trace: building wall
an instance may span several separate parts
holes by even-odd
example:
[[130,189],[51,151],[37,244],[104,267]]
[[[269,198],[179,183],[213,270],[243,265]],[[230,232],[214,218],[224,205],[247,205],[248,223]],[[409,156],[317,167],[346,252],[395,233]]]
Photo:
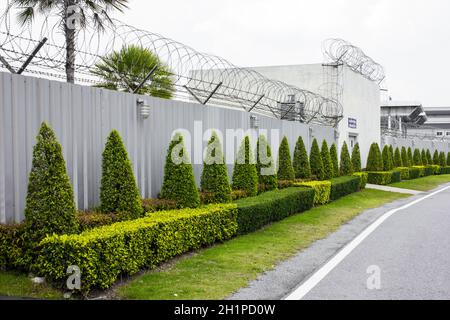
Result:
[[[372,142],[380,143],[380,91],[377,84],[352,71],[348,67],[340,66],[340,82],[342,89],[342,102],[344,113],[344,119],[338,124],[339,138],[339,144],[341,147],[345,140],[349,144],[350,140],[349,135],[356,135],[361,148],[362,162],[365,163]],[[251,68],[268,77],[279,80],[296,86],[303,89],[308,90],[330,97],[330,93],[334,90],[333,85],[329,82],[335,81],[337,73],[335,67],[325,66],[321,64],[311,64],[307,65],[273,66]],[[354,129],[349,128],[349,118],[356,119],[358,128]]]
[[[209,106],[172,100],[167,100],[88,87],[0,72],[0,223],[20,222],[23,218],[29,173],[31,168],[33,147],[41,122],[46,121],[52,126],[61,144],[69,175],[73,186],[76,203],[79,209],[88,209],[98,206],[101,171],[101,157],[107,137],[114,128],[119,131],[123,139],[133,166],[142,197],[157,197],[162,185],[166,152],[173,132],[183,129],[191,134],[191,139],[186,141],[191,150],[191,159],[199,164],[194,166],[195,176],[198,184],[201,176],[203,150],[210,136],[206,133],[206,140],[201,139],[206,130],[215,129],[225,134],[227,130],[243,129],[244,133],[250,129],[250,114],[244,111]],[[333,128],[285,121],[259,115],[259,130],[250,131],[254,145],[258,134],[268,130],[267,134],[275,160],[281,138],[287,135],[293,155],[296,139],[302,135],[308,148],[313,138],[321,140],[326,139],[330,144],[335,142],[335,133]],[[240,138],[224,141],[224,147],[228,163],[234,163],[234,151],[240,146]],[[150,106],[150,118],[144,119],[138,114],[137,99],[143,99],[146,105]],[[233,165],[229,165],[230,178]]]
[[447,141],[436,141],[424,139],[416,138],[402,138],[387,136],[382,136],[382,148],[386,145],[390,146],[391,144],[394,148],[398,147],[400,148],[404,147],[407,148],[411,147],[414,151],[415,148],[429,150],[433,154],[435,150],[446,153],[446,156],[450,150],[450,141],[446,142]]

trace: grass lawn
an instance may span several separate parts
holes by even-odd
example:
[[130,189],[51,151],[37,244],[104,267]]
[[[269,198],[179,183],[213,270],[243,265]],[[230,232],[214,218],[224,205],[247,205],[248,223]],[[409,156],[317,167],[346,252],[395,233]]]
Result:
[[403,181],[399,183],[391,184],[390,186],[399,188],[406,189],[421,191],[427,191],[432,190],[438,187],[443,184],[450,182],[450,175],[440,175],[436,176],[430,176],[412,180]]
[[51,288],[45,284],[41,285],[33,284],[30,279],[26,275],[13,272],[8,272],[0,271],[0,296],[11,297],[39,298],[42,299],[62,299],[63,297],[61,292]]
[[365,190],[365,191],[348,196],[330,204],[315,208],[302,214],[290,217],[257,232],[237,238],[225,243],[182,257],[178,260],[164,266],[159,270],[150,271],[116,288],[114,294],[117,298],[126,299],[187,299],[223,299],[239,289],[246,286],[249,281],[256,279],[259,274],[274,268],[276,264],[294,255],[300,250],[307,248],[314,242],[324,238],[344,224],[367,209],[378,207],[382,205],[407,196],[405,195],[375,190]]

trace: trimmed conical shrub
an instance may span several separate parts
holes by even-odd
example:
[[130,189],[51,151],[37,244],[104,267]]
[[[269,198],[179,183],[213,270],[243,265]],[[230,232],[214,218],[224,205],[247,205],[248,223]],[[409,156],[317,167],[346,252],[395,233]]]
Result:
[[427,161],[428,165],[432,165],[433,163],[433,159],[431,153],[429,149],[427,149],[426,153]]
[[324,170],[323,163],[318,143],[316,139],[314,139],[312,145],[310,155],[310,159],[311,173],[314,178],[320,181],[324,180]]
[[427,166],[428,164],[428,162],[425,150],[423,149],[422,148],[421,153],[422,165]]
[[256,152],[257,159],[256,163],[258,176],[259,180],[259,184],[262,190],[267,191],[274,190],[278,188],[278,180],[276,170],[276,165],[273,158],[270,146],[265,136],[261,135],[258,139],[257,144],[257,148]]
[[450,168],[450,151],[447,155],[447,166],[449,166]]
[[394,157],[394,165],[396,168],[403,167],[402,159],[400,151],[401,150],[397,147],[395,150]]
[[414,152],[413,158],[413,162],[415,166],[422,166],[422,159],[421,154],[419,149],[415,149]]
[[414,162],[413,157],[412,149],[410,146],[407,151],[408,165],[409,167],[413,166]]
[[227,203],[232,201],[231,190],[228,175],[228,170],[226,165],[221,142],[216,132],[213,133],[208,143],[201,179],[201,188],[202,192],[207,194],[204,202],[208,204],[211,203]]
[[232,186],[233,190],[244,191],[248,197],[255,196],[258,194],[258,176],[256,166],[256,162],[254,158],[253,154],[251,150],[250,141],[248,136],[244,138],[244,139],[240,147],[236,160],[233,173]]
[[338,154],[336,144],[332,144],[332,145],[330,148],[330,155],[333,165],[333,177],[336,178],[340,176],[339,162],[338,158]]
[[385,146],[384,147],[382,153],[383,165],[383,169],[384,171],[388,171],[392,170],[391,165],[391,163],[389,147],[387,145]]
[[439,153],[437,150],[434,152],[433,159],[433,164],[436,165],[440,165]]
[[288,138],[284,137],[279,148],[278,159],[278,172],[277,176],[280,181],[291,181],[295,179],[295,175],[294,170],[292,163],[289,144],[287,139]]
[[353,172],[361,172],[362,169],[361,160],[360,150],[359,143],[356,143],[353,149],[352,154],[351,161],[352,159],[352,164]]
[[200,199],[195,179],[191,162],[184,141],[183,134],[177,133],[172,140],[168,149],[166,159],[163,184],[160,196],[164,199],[175,201],[180,208],[197,208],[200,204]]
[[138,217],[142,215],[143,209],[139,192],[133,172],[132,166],[125,147],[119,133],[115,129],[109,136],[106,143],[102,158],[102,173],[100,193],[100,207],[102,212],[107,213],[127,213],[132,217]]
[[63,157],[61,145],[58,142],[55,134],[49,125],[43,122],[37,137],[37,142],[33,150],[33,155],[32,166],[29,178],[25,212],[27,239],[36,244],[47,235],[56,234],[68,234],[78,232],[78,224],[76,216],[76,207],[71,182],[66,170],[66,164]]
[[392,144],[390,147],[389,145],[390,159],[390,166],[391,170],[394,169],[395,165],[394,164],[394,150]]
[[371,146],[368,157],[366,169],[368,171],[375,171],[375,172],[379,171],[383,171],[383,161],[381,156],[381,152],[377,143],[373,143]]
[[301,136],[297,140],[296,146],[294,152],[294,157],[293,164],[295,176],[296,179],[311,179],[311,169],[309,160],[306,148],[303,140]]
[[351,175],[353,174],[352,163],[351,161],[347,143],[345,141],[344,143],[341,150],[340,165],[340,172],[341,176],[346,176]]
[[333,177],[333,164],[330,155],[327,141],[325,139],[322,144],[321,154],[324,168],[324,179],[327,180],[331,180]]
[[406,147],[402,147],[401,154],[402,159],[403,167],[409,167],[408,155],[407,152]]
[[439,164],[441,167],[445,167],[447,162],[446,159],[445,153],[444,152],[440,152],[439,157]]

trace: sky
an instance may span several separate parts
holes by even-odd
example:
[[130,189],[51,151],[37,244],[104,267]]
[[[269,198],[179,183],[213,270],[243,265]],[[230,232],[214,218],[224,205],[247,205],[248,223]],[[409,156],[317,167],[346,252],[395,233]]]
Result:
[[258,66],[318,63],[323,62],[322,43],[327,38],[342,38],[362,48],[366,53],[385,68],[390,96],[395,100],[419,100],[427,107],[450,106],[450,86],[449,82],[450,66],[447,62],[450,56],[450,0],[297,0],[178,0],[164,1],[130,0],[129,9],[116,17],[131,25],[160,34],[191,46],[199,51],[218,55],[239,66]]

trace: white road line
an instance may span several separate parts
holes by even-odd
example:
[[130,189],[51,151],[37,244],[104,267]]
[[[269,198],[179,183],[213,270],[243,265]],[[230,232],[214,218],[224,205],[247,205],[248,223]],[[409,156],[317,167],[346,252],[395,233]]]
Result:
[[449,186],[425,196],[401,207],[392,210],[386,213],[375,221],[375,222],[368,227],[351,242],[347,245],[335,256],[316,272],[307,280],[288,296],[283,300],[301,300],[321,281],[341,262],[360,244],[386,220],[391,216],[399,211],[406,209],[419,203],[435,195],[450,189],[450,186]]

